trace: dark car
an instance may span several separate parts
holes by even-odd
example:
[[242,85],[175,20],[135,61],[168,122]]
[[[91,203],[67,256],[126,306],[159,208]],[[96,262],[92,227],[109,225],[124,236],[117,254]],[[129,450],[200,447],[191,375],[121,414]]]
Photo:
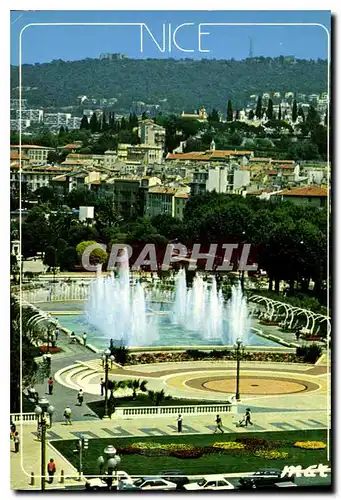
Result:
[[280,469],[268,468],[258,470],[251,475],[246,477],[239,478],[240,487],[243,489],[254,489],[274,486],[277,483],[287,481],[287,477],[281,477],[282,472]]

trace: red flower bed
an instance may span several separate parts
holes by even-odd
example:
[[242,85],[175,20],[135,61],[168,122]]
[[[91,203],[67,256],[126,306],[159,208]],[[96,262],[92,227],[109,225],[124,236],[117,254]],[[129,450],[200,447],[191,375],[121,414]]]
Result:
[[40,346],[40,349],[44,354],[48,352],[48,351],[52,354],[57,354],[55,353],[64,352],[62,351],[64,350],[59,347],[51,347],[51,345],[48,349],[48,346],[44,345]]

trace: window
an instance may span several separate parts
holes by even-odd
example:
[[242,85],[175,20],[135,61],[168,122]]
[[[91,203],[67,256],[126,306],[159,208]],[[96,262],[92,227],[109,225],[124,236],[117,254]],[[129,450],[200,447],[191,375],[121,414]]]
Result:
[[217,486],[221,486],[220,487],[228,485],[227,484],[227,482],[223,481],[218,481],[217,484]]

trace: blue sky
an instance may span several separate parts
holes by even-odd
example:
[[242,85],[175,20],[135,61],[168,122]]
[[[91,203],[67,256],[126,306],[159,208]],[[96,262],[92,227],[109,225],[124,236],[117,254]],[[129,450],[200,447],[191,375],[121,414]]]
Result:
[[22,63],[48,62],[54,59],[73,60],[98,57],[102,53],[122,52],[132,58],[154,58],[163,57],[184,58],[244,59],[249,54],[250,38],[252,38],[254,56],[266,56],[293,55],[298,58],[313,59],[327,59],[327,35],[324,29],[319,26],[203,26],[201,31],[211,33],[201,37],[202,47],[210,52],[203,53],[198,50],[198,24],[219,22],[236,23],[321,23],[330,31],[330,11],[12,11],[11,16],[11,64],[19,64],[19,34],[23,27],[30,23],[88,23],[123,22],[146,23],[157,40],[161,43],[162,37],[162,23],[171,23],[173,29],[183,23],[194,23],[194,26],[185,27],[178,31],[177,41],[180,46],[195,50],[190,53],[182,52],[172,45],[172,52],[168,53],[168,41],[166,52],[161,53],[149,35],[145,31],[143,53],[140,50],[140,28],[135,26],[30,26],[23,32]]

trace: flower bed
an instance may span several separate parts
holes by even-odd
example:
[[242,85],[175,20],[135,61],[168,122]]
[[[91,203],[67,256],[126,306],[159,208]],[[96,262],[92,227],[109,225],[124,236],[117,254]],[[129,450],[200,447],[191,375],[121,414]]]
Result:
[[284,459],[288,457],[288,453],[286,452],[282,452],[271,450],[273,451],[265,450],[259,450],[254,453],[254,455],[258,457],[263,458],[270,460],[277,460]]
[[[151,353],[147,352],[141,353],[130,353],[128,356],[127,364],[131,365],[170,362],[179,362],[201,360],[205,361],[208,360],[235,360],[235,353],[227,350],[215,350],[208,352],[196,350],[184,351],[186,352]],[[304,362],[303,358],[293,353],[267,352],[263,352],[245,352],[243,359],[245,361],[276,362],[299,363]]]
[[318,441],[305,441],[301,442],[296,442],[294,443],[294,447],[310,450],[322,449],[326,448],[326,444],[322,442]]
[[54,354],[58,353],[63,352],[63,349],[59,347],[49,347],[45,345],[41,345],[43,346],[39,346],[39,348],[44,354],[48,352],[52,353],[50,354]]

